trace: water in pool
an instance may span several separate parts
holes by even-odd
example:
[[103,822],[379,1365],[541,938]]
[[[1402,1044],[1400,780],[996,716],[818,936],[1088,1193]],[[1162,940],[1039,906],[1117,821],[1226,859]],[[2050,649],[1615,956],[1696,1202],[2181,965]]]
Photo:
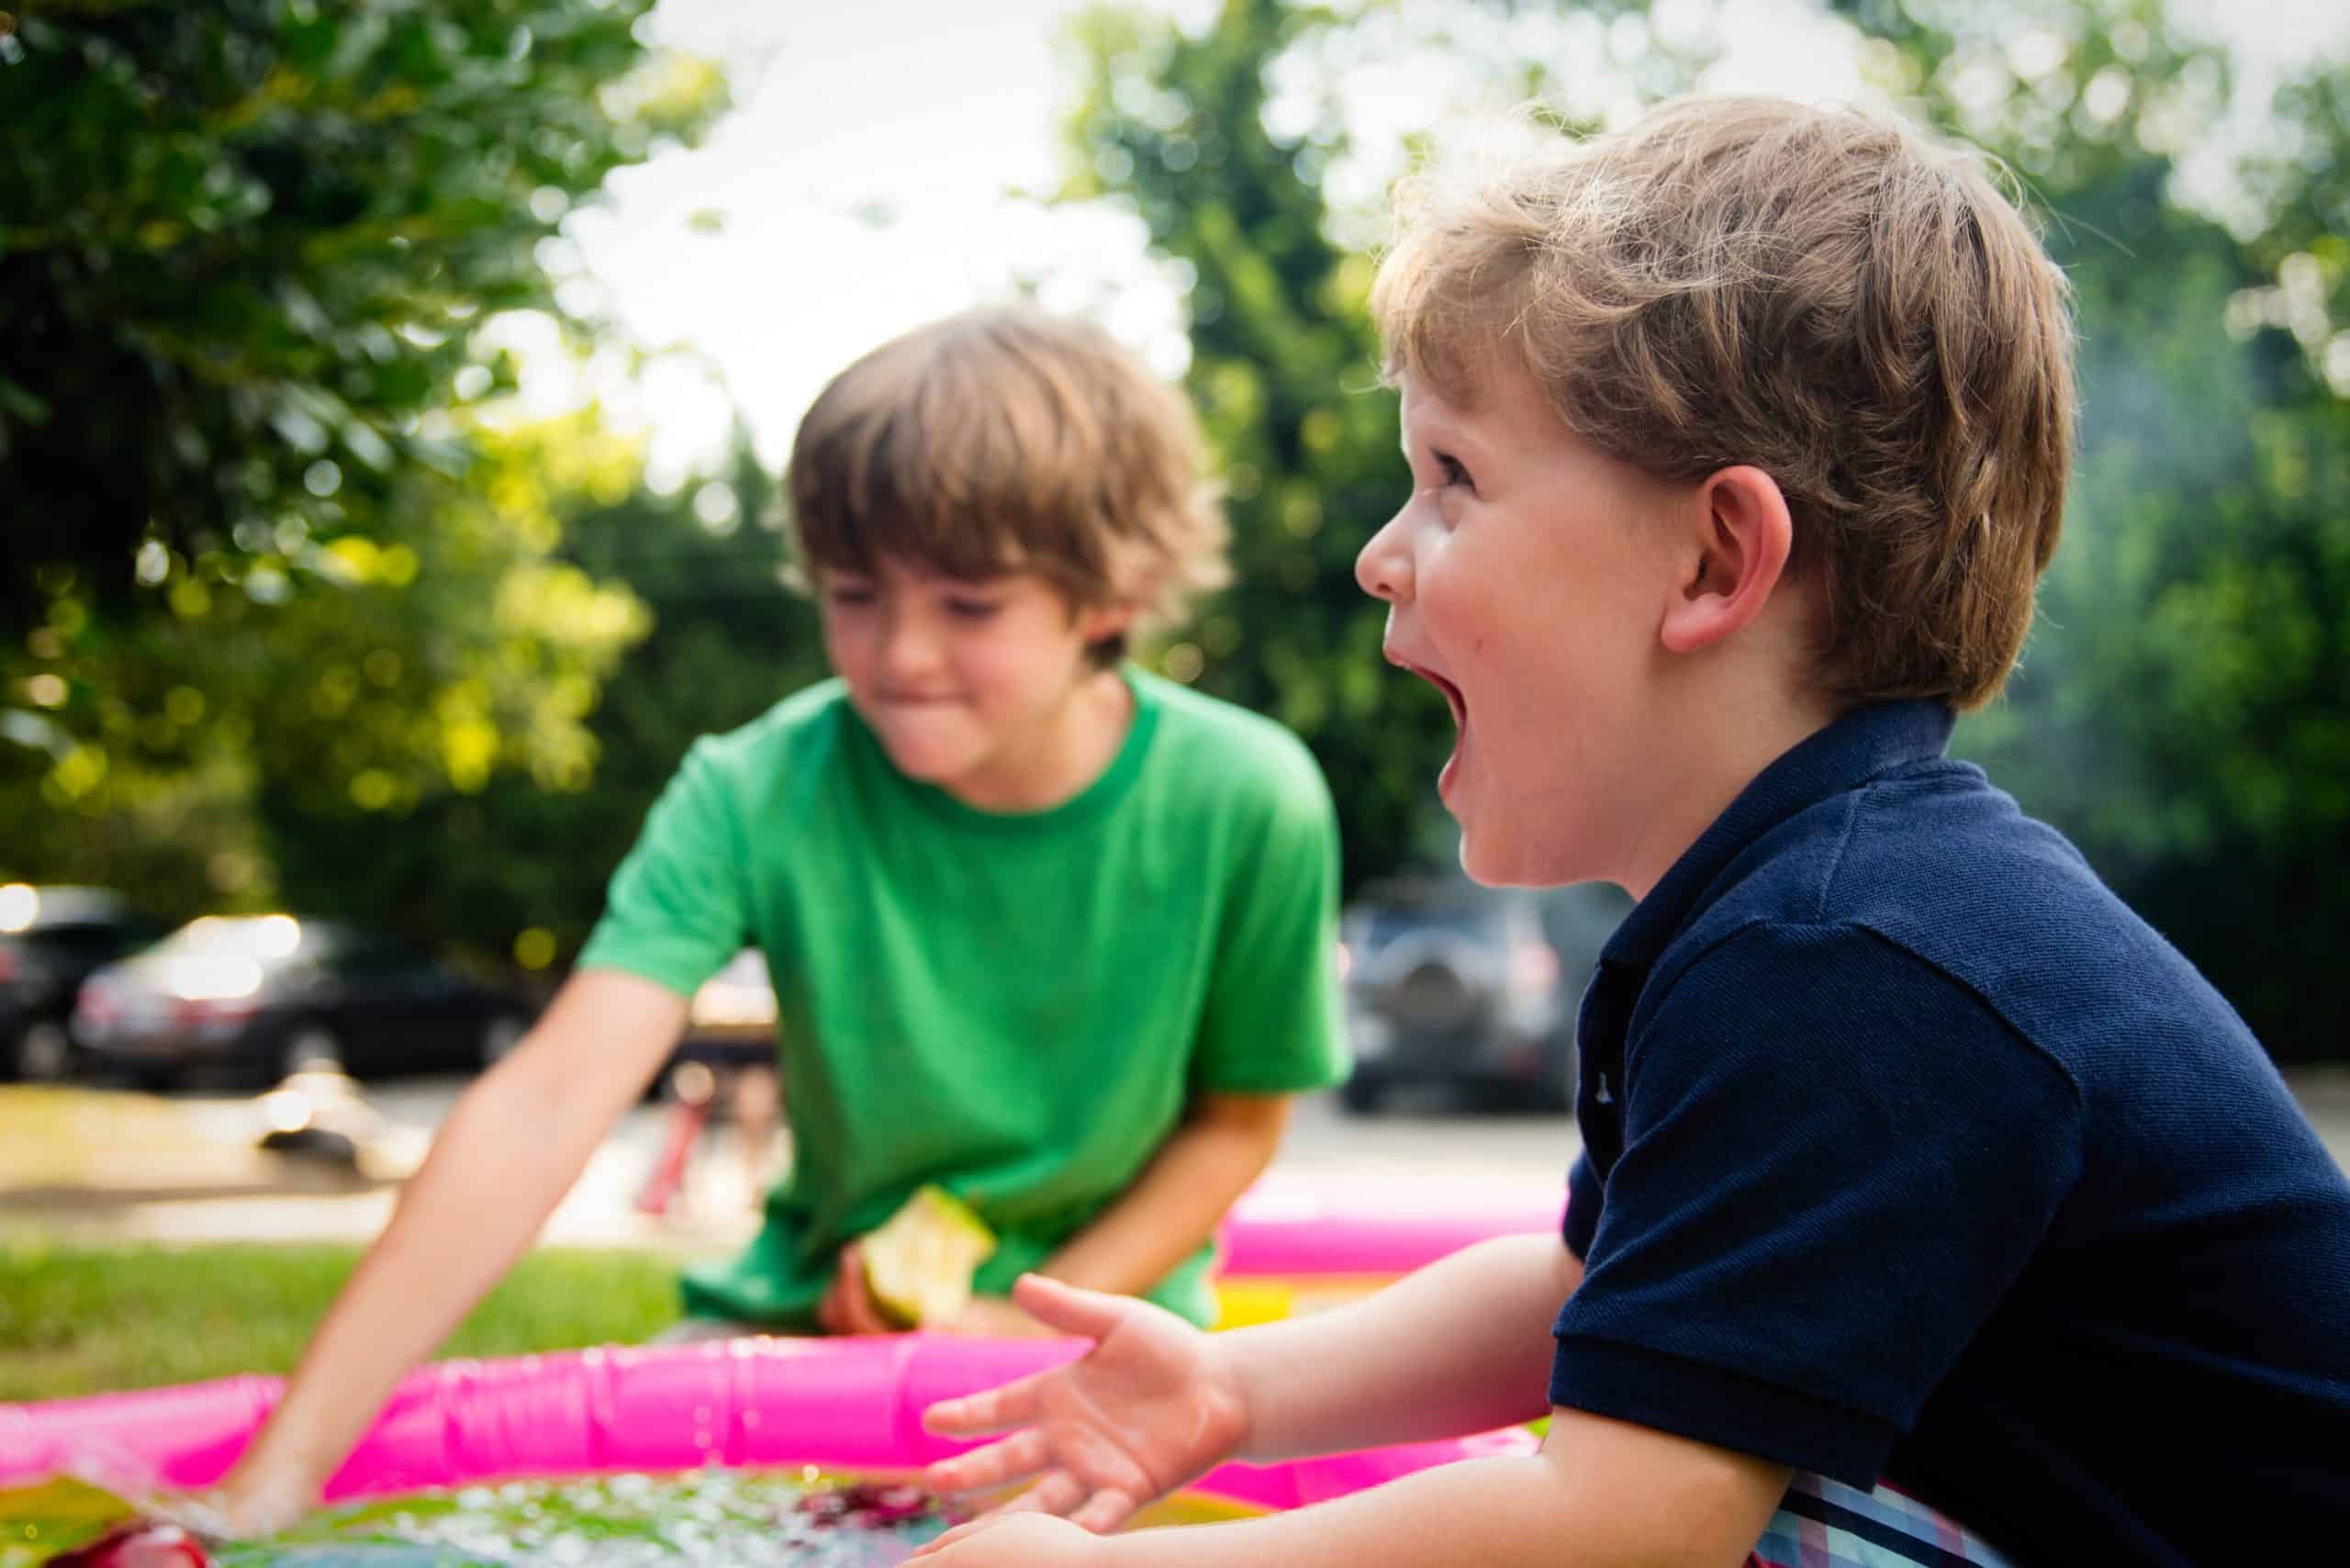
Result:
[[[816,1471],[710,1471],[666,1476],[626,1474],[487,1484],[365,1502],[319,1512],[290,1531],[264,1541],[207,1544],[211,1568],[889,1568],[962,1517],[958,1511],[901,1480],[848,1478]],[[0,1495],[0,1568],[31,1568],[106,1537],[129,1512],[128,1506],[92,1489],[66,1484]],[[1178,1497],[1136,1521],[1146,1527],[1236,1517],[1245,1511],[1207,1498]],[[88,1568],[191,1568],[202,1559],[163,1539],[141,1541],[127,1559]]]

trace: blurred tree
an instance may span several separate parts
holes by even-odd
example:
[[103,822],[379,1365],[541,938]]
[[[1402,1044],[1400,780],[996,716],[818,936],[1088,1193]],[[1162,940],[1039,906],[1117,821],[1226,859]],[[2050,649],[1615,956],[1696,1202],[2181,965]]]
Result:
[[1384,611],[1355,586],[1352,559],[1370,532],[1396,508],[1404,481],[1393,398],[1378,395],[1377,347],[1364,310],[1371,267],[1331,238],[1320,181],[1340,129],[1277,137],[1265,123],[1268,65],[1324,17],[1270,0],[1233,0],[1197,35],[1128,12],[1094,11],[1078,24],[1090,79],[1069,124],[1078,168],[1063,194],[1069,200],[1113,196],[1132,203],[1188,286],[1192,352],[1188,382],[1223,476],[1233,529],[1234,585],[1203,610],[1192,638],[1161,651],[1169,673],[1282,721],[1313,747],[1338,798],[1348,885],[1385,870],[1409,851],[1452,733],[1448,710],[1432,688],[1396,677],[1380,659]]
[[[644,606],[626,588],[555,557],[565,509],[624,503],[639,487],[634,449],[584,413],[538,425],[470,432],[464,483],[395,475],[395,495],[414,478],[432,508],[432,524],[391,545],[352,532],[309,550],[304,588],[262,565],[233,588],[191,574],[172,577],[156,612],[70,622],[76,635],[62,635],[57,606],[32,641],[56,641],[26,685],[59,682],[84,733],[19,724],[34,745],[0,749],[0,811],[23,833],[6,839],[13,874],[134,887],[171,913],[302,893],[307,910],[390,917],[400,906],[363,896],[367,883],[407,857],[448,853],[412,830],[420,805],[476,795],[505,776],[551,794],[576,794],[590,780],[597,748],[587,722],[615,658],[647,630]],[[316,831],[292,838],[240,818],[256,795],[279,830],[305,821]],[[466,929],[410,923],[420,935],[474,935]],[[201,822],[211,833],[165,832],[171,824]],[[344,853],[326,854],[322,834],[340,838]]]
[[0,582],[0,606],[13,622],[72,592],[107,609],[158,585],[170,565],[233,586],[251,569],[300,570],[300,543],[370,530],[397,476],[423,460],[452,469],[463,461],[426,416],[497,394],[511,370],[474,331],[490,312],[556,306],[547,248],[565,215],[612,170],[700,127],[721,104],[720,78],[706,63],[647,51],[636,28],[651,0],[443,0],[437,4],[320,5],[315,0],[225,0],[200,7],[127,0],[65,0],[22,17],[0,51],[0,110],[20,151],[0,169],[0,473],[20,521]]
[[[0,164],[0,479],[13,505],[0,593],[0,832],[9,874],[109,880],[140,889],[169,913],[272,895],[277,848],[247,806],[262,798],[273,823],[344,822],[357,844],[512,778],[554,793],[580,788],[596,756],[588,721],[614,656],[646,628],[641,602],[554,554],[576,502],[617,507],[639,489],[634,452],[585,419],[504,431],[476,418],[514,385],[495,329],[513,310],[571,318],[561,286],[576,263],[557,226],[615,168],[696,133],[723,104],[716,71],[642,42],[646,0],[464,0],[328,6],[312,0],[229,0],[208,6],[65,0],[22,17],[0,43],[0,104],[20,153]],[[287,882],[315,889],[308,840]],[[354,892],[333,908],[382,913]]]
[[626,582],[642,635],[597,686],[595,710],[581,716],[578,739],[593,769],[593,788],[579,790],[577,775],[496,774],[478,793],[429,792],[385,818],[346,801],[303,800],[286,787],[265,791],[261,806],[290,904],[385,911],[408,928],[441,934],[540,969],[573,953],[601,907],[606,879],[634,839],[645,812],[695,737],[737,727],[824,670],[811,606],[782,587],[774,485],[738,431],[722,472],[665,496],[641,485],[562,487],[560,569],[596,581]]
[[2233,167],[2211,153],[2231,133],[2231,60],[2219,43],[2189,34],[2147,0],[1958,8],[1918,1],[1906,9],[1857,6],[1881,40],[1880,80],[1912,109],[2006,157],[2048,219],[2050,249],[2072,277],[2082,331],[2080,451],[2064,543],[2044,586],[2041,621],[2008,700],[1963,730],[1959,745],[2075,838],[2131,902],[2196,959],[2281,1058],[2350,1051],[2327,983],[2333,958],[2350,937],[2350,335],[2334,327],[2350,263],[2339,225],[2350,209],[2350,129],[2337,79],[2322,69],[2277,97]]

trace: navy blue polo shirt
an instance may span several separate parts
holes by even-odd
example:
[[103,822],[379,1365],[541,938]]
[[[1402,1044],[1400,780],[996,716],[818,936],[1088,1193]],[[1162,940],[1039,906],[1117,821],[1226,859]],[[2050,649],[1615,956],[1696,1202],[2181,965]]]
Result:
[[1581,1014],[1581,1132],[1565,1238],[1587,1271],[1557,1321],[1551,1401],[1868,1485],[1890,1480],[1960,1520],[2023,1562],[2177,1564],[2253,1561],[2266,1541],[2318,1540],[2350,1551],[2350,1188],[2248,1030],[2193,968],[2100,883],[2076,850],[1967,765],[1945,759],[1952,713],[1922,701],[1859,709],[1790,751],[1760,775],[1631,913],[1606,947]]

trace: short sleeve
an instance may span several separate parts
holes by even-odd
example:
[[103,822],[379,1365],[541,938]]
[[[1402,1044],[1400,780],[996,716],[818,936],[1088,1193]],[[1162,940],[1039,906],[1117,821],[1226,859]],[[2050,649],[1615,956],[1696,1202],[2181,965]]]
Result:
[[2041,1243],[2079,1170],[2081,1105],[2073,1079],[1944,973],[1863,928],[1757,925],[1730,937],[1685,970],[1627,1043],[1622,1153],[1606,1174],[1596,1215],[1569,1222],[1587,1226],[1586,1274],[1557,1321],[1551,1400],[1869,1486],[1929,1394],[1966,1350]]
[[1339,852],[1335,807],[1318,769],[1300,745],[1293,766],[1270,772],[1253,831],[1239,833],[1212,871],[1228,881],[1192,1076],[1194,1089],[1210,1092],[1276,1093],[1323,1088],[1343,1081],[1348,1070],[1336,961]]
[[1568,1181],[1568,1204],[1562,1217],[1562,1238],[1568,1250],[1580,1260],[1587,1259],[1600,1213],[1602,1199],[1600,1184],[1586,1153],[1579,1152],[1571,1167]]
[[641,976],[688,998],[746,944],[750,928],[744,879],[746,853],[711,739],[698,741],[649,812],[638,839],[610,879],[605,911],[579,956],[576,968],[617,969]]

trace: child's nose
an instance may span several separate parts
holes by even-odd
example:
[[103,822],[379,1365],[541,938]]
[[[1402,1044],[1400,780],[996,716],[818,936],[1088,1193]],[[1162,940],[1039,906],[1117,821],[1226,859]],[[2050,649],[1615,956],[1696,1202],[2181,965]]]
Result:
[[901,681],[926,675],[938,664],[941,642],[934,628],[920,614],[901,612],[890,617],[883,637],[882,656],[885,671],[891,679]]
[[1413,584],[1411,560],[1402,526],[1403,516],[1400,512],[1374,534],[1359,554],[1355,573],[1359,586],[1370,596],[1393,604],[1410,598]]

